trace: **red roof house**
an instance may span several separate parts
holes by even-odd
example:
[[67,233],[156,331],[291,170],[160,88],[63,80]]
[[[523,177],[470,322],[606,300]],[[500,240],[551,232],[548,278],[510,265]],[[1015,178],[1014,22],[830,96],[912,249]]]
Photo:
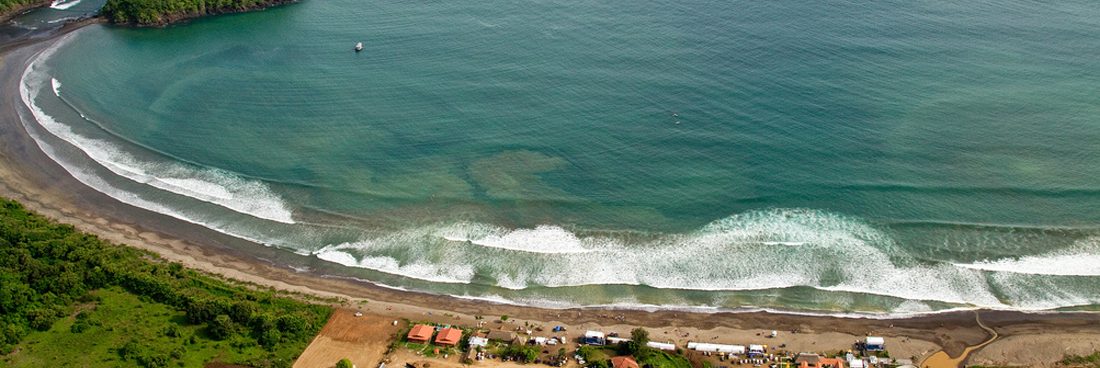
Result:
[[639,368],[638,364],[632,357],[626,356],[616,356],[611,359],[611,361],[613,368]]
[[454,328],[445,328],[440,330],[436,338],[435,343],[441,345],[453,346],[457,346],[461,339],[462,335],[462,331],[458,329]]
[[426,325],[415,325],[410,331],[406,339],[411,342],[422,343],[426,343],[430,342],[434,331],[433,327]]

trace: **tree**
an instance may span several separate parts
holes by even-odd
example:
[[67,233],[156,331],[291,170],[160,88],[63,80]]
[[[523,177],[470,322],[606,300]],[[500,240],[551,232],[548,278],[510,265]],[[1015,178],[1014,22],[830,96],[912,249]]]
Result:
[[643,328],[639,328],[632,329],[631,334],[631,339],[639,345],[644,347],[649,341],[649,335],[648,331]]
[[215,319],[208,324],[208,331],[211,336],[212,337],[217,340],[223,340],[229,337],[233,334],[235,327],[230,317],[224,314],[220,314],[214,318]]
[[345,358],[343,359],[342,359],[336,364],[336,368],[351,368],[354,366],[353,365],[349,359]]
[[530,363],[537,359],[540,352],[538,347],[534,346],[518,344],[514,344],[509,346],[503,351],[502,355],[514,358],[523,362]]
[[277,320],[277,326],[282,332],[290,336],[297,336],[308,328],[309,324],[301,317],[297,315],[282,315]]
[[279,343],[281,339],[281,335],[279,331],[275,329],[270,329],[265,331],[259,336],[258,341],[260,345],[265,347],[271,350]]
[[648,331],[642,328],[636,328],[631,331],[631,340],[619,344],[619,350],[621,354],[638,356],[643,355],[646,351],[647,347],[646,345],[649,341],[649,335]]

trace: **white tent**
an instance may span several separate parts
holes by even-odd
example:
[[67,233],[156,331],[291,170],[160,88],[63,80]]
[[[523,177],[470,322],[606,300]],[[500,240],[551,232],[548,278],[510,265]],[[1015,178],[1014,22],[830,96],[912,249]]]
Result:
[[650,341],[646,345],[651,348],[659,350],[670,351],[675,351],[677,347],[673,344],[669,343],[662,343]]
[[486,347],[489,341],[487,338],[482,337],[478,337],[474,336],[476,337],[470,337],[468,343],[470,347]]
[[865,368],[864,360],[860,359],[851,359],[853,360],[849,360],[849,367],[852,368]]
[[867,350],[874,351],[885,350],[885,341],[883,337],[879,337],[867,336],[865,341],[864,348]]
[[750,356],[755,355],[762,355],[766,352],[763,345],[749,345],[748,351]]
[[745,354],[745,347],[740,345],[730,345],[718,344],[704,343],[688,342],[688,349],[697,351],[712,352],[732,354]]

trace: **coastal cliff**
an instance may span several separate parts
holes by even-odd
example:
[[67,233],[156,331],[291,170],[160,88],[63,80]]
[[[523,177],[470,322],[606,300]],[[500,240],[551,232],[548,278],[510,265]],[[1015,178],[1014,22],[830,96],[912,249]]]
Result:
[[136,26],[162,26],[181,21],[211,15],[245,12],[296,2],[296,0],[108,0],[102,9],[100,14],[112,23]]

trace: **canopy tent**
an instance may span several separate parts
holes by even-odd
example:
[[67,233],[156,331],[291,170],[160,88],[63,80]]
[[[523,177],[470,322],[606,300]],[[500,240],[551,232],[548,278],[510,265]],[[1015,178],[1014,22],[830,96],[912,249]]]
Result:
[[691,350],[707,352],[713,352],[731,354],[744,354],[746,350],[744,346],[738,345],[713,344],[709,343],[704,343],[688,342],[688,349]]
[[646,345],[651,348],[659,350],[668,351],[675,351],[677,347],[673,344],[669,343],[662,343],[650,341]]
[[883,337],[879,337],[867,336],[865,342],[864,349],[870,351],[880,351],[885,350],[885,341]]

